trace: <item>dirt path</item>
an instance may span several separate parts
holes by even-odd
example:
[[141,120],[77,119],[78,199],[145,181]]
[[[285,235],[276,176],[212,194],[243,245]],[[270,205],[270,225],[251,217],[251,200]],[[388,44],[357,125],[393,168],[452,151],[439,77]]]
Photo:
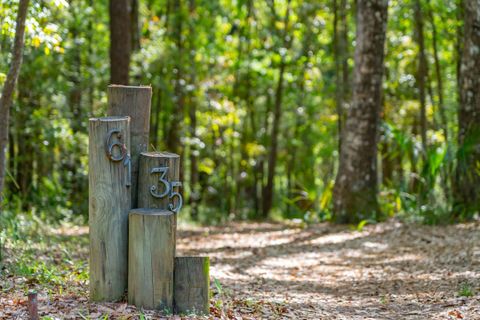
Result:
[[[212,297],[211,318],[253,319],[480,319],[480,222],[443,227],[409,226],[394,222],[365,227],[363,231],[352,231],[348,228],[323,224],[303,228],[278,224],[237,223],[221,227],[197,228],[180,228],[177,247],[179,255],[207,255],[211,257]],[[41,296],[42,312],[58,318],[92,318],[110,315],[110,319],[137,319],[140,311],[125,304],[91,304],[87,302],[88,286],[86,282],[72,281],[67,291],[50,290],[50,294]],[[16,275],[7,275],[0,298],[0,318],[21,318],[25,315],[24,288]],[[69,241],[79,240],[80,248],[73,260],[87,259],[87,229],[79,229],[80,234],[66,236]],[[51,244],[46,252],[38,251],[37,255],[49,254],[55,258],[56,246]],[[5,291],[6,280],[17,284]],[[158,318],[160,314],[145,312],[146,316]],[[7,253],[12,252],[13,248],[7,248]],[[29,278],[22,277],[26,283]]]
[[[402,319],[451,318],[480,319],[480,224],[472,224],[442,227],[406,226],[399,223],[392,222],[373,226],[368,226],[361,232],[351,231],[347,228],[322,224],[303,229],[271,224],[236,224],[229,227],[204,229],[182,232],[178,249],[183,254],[208,255],[212,258],[212,276],[218,279],[235,299],[275,302],[288,308],[282,317],[313,319]],[[465,292],[471,289],[476,295],[469,298],[457,297],[462,288]]]

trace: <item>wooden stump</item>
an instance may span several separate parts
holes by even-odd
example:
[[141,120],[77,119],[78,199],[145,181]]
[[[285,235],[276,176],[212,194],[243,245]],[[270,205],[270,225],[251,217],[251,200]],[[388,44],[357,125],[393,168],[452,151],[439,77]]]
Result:
[[108,94],[109,106],[107,112],[109,116],[130,116],[131,120],[130,129],[131,127],[131,147],[132,169],[132,208],[137,208],[137,190],[138,168],[138,160],[140,153],[148,150],[150,121],[151,102],[152,90],[150,86],[133,86],[111,85],[108,88]]
[[179,183],[180,163],[180,159],[179,155],[167,152],[142,152],[140,156],[139,167],[138,206],[142,208],[157,208],[165,210],[171,210],[177,208],[181,203],[181,197],[178,191],[181,184]]
[[128,284],[128,302],[137,306],[152,309],[173,311],[173,280],[175,245],[175,214],[170,211],[155,209],[131,209],[129,216],[129,261]]
[[175,257],[174,278],[174,309],[177,314],[209,314],[209,257]]
[[29,320],[39,320],[38,307],[38,296],[36,291],[30,291],[28,294],[28,300],[27,307],[29,316]]
[[130,143],[129,132],[129,117],[108,117],[106,118],[91,118],[89,125],[89,215],[90,237],[90,299],[96,301],[116,301],[123,297],[127,285],[128,213],[131,207],[130,197],[129,154]]

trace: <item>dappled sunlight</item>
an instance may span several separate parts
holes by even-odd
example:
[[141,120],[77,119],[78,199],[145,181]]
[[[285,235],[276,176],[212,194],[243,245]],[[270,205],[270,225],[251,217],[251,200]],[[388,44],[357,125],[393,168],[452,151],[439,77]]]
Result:
[[[212,272],[236,297],[243,296],[250,299],[267,299],[294,306],[298,305],[302,310],[291,311],[304,315],[344,316],[350,319],[361,319],[365,316],[375,314],[377,318],[389,318],[400,315],[407,317],[420,315],[425,313],[436,314],[441,318],[452,308],[460,308],[464,314],[480,311],[477,296],[468,302],[458,297],[459,286],[463,283],[479,287],[480,269],[472,267],[472,254],[465,255],[480,239],[479,225],[471,224],[466,225],[465,232],[460,235],[455,226],[441,227],[411,227],[393,221],[368,227],[361,231],[351,231],[346,227],[332,226],[328,228],[310,226],[306,229],[288,228],[284,231],[258,226],[258,233],[251,223],[249,232],[216,233],[214,237],[216,244],[209,243],[204,252],[209,254],[209,248],[216,248],[212,262]],[[182,241],[179,252],[203,252],[187,241]],[[454,263],[460,261],[463,255],[463,264]]]
[[[291,318],[300,319],[336,318],[341,319],[393,319],[406,318],[421,319],[425,314],[434,319],[445,319],[449,312],[456,310],[466,316],[480,314],[480,264],[476,258],[474,248],[480,241],[479,224],[466,224],[460,234],[456,226],[434,227],[402,225],[393,221],[365,227],[363,231],[350,231],[349,227],[322,225],[313,225],[303,228],[279,224],[233,223],[223,227],[183,227],[178,231],[177,256],[197,254],[210,257],[210,274],[213,303],[220,301],[241,314],[247,310],[262,310],[262,314],[276,310]],[[41,288],[41,299],[59,308],[70,308],[72,314],[78,314],[78,306],[70,301],[76,301],[88,306],[90,312],[136,312],[134,307],[121,304],[95,304],[87,302],[88,290],[88,236],[86,228],[70,228],[66,227],[19,246],[8,242],[6,246],[6,263],[15,276],[1,281],[2,290],[10,296],[9,301],[0,297],[0,305],[9,310],[15,310],[17,301],[22,301],[25,288]],[[468,298],[460,296],[471,292],[473,296]],[[53,295],[45,295],[47,290]]]

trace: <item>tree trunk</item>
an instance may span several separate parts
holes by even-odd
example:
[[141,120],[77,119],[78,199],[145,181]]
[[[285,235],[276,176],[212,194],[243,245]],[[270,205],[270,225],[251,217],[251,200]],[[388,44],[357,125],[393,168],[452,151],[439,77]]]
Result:
[[[84,190],[86,186],[82,174],[78,172],[79,157],[83,152],[81,143],[78,139],[78,133],[84,131],[82,124],[84,120],[82,112],[82,77],[81,68],[82,64],[81,53],[82,47],[78,45],[71,48],[70,56],[71,62],[71,70],[68,79],[71,83],[71,88],[68,94],[68,102],[71,113],[71,119],[70,121],[74,139],[72,151],[69,156],[69,163],[68,167],[70,174],[70,187],[69,198],[71,202],[78,205],[72,207],[75,213],[81,213],[85,208],[85,197]],[[74,6],[73,1],[70,1],[70,7],[73,20],[69,27],[71,38],[73,43],[77,43],[79,36],[79,32],[77,24],[77,12],[79,9]]]
[[[27,211],[31,208],[31,199],[34,175],[33,168],[34,158],[37,154],[32,150],[34,147],[34,127],[32,122],[31,115],[34,109],[34,102],[37,97],[32,97],[32,83],[29,78],[25,76],[25,73],[21,73],[19,77],[19,81],[22,85],[18,87],[17,102],[19,106],[17,111],[14,115],[17,131],[18,150],[16,155],[10,155],[16,157],[17,165],[16,179],[19,185],[19,192],[21,200],[21,206],[22,210]],[[67,162],[65,162],[65,170],[68,170]],[[69,180],[66,185],[70,182]]]
[[131,0],[109,0],[110,24],[110,80],[111,84],[116,84],[129,85],[129,69],[132,40],[131,33],[131,7],[130,9]]
[[341,151],[342,135],[342,128],[344,127],[345,121],[344,104],[346,103],[347,95],[349,90],[348,71],[348,40],[347,7],[347,0],[341,0],[338,4],[338,0],[334,0],[334,26],[333,43],[335,59],[335,83],[336,107],[338,118],[337,124],[338,128],[338,150]]
[[480,209],[480,176],[478,166],[480,162],[480,45],[480,1],[476,0],[464,0],[464,37],[460,71],[460,104],[458,114],[458,125],[459,123],[458,142],[457,166],[454,193],[454,217],[459,218],[468,219],[473,217]]
[[432,29],[432,41],[434,61],[436,81],[437,83],[438,107],[442,124],[442,128],[444,133],[445,141],[448,145],[449,141],[448,126],[445,110],[443,92],[443,80],[439,56],[438,52],[437,37],[438,39],[436,25],[434,20],[434,16],[431,8],[429,8],[429,18]]
[[[285,55],[282,55],[280,63],[279,74],[275,96],[273,120],[271,136],[270,149],[268,157],[268,162],[267,183],[264,189],[263,196],[263,205],[262,209],[263,217],[267,218],[273,203],[274,183],[275,171],[277,159],[278,139],[282,110],[282,104],[284,85],[284,74],[286,66]],[[287,5],[286,13],[284,21],[283,39],[283,47],[288,49],[292,40],[288,35],[288,30],[290,11],[290,0],[288,0]]]
[[[190,137],[193,142],[190,146],[190,193],[189,197],[190,215],[195,221],[198,217],[198,200],[200,199],[198,187],[198,157],[199,151],[197,148],[197,136],[196,132],[197,128],[197,100],[195,96],[195,91],[191,91],[189,94],[189,108],[188,110],[190,122]],[[196,46],[196,37],[189,37],[189,53],[190,71],[190,83],[194,85],[197,81],[196,76],[196,67],[195,58]],[[191,21],[189,24],[189,34],[195,34],[196,16],[196,0],[189,0],[189,14]]]
[[414,7],[414,11],[416,30],[416,38],[419,48],[418,64],[417,75],[416,79],[418,83],[420,106],[420,129],[422,145],[422,155],[425,160],[427,150],[427,128],[426,105],[426,80],[428,76],[427,64],[425,52],[425,45],[423,27],[423,18],[422,9],[421,5],[420,0],[415,0]]
[[131,39],[132,43],[131,47],[132,51],[136,51],[140,49],[140,40],[141,36],[140,34],[139,15],[139,0],[131,0],[131,33]]
[[334,190],[334,217],[337,223],[353,223],[379,213],[377,198],[377,137],[382,86],[384,47],[386,31],[388,0],[371,0],[357,2],[357,25],[353,98],[352,106],[347,112],[344,135],[340,157],[339,170],[336,179]]
[[[451,153],[451,148],[449,135],[448,128],[448,123],[445,110],[443,91],[443,79],[439,56],[438,52],[437,35],[437,30],[434,17],[433,12],[430,6],[428,11],[430,23],[432,28],[432,42],[433,52],[435,71],[436,80],[437,84],[438,104],[438,108],[442,130],[444,134],[446,149],[447,147],[447,157],[450,157]],[[451,185],[448,183],[452,180],[448,176],[452,171],[451,167],[452,167],[451,163],[447,163],[443,169],[442,167],[441,177],[442,185],[446,199],[450,204],[451,196]]]
[[20,0],[18,9],[14,42],[12,52],[12,60],[10,64],[10,68],[5,81],[0,99],[0,206],[3,202],[3,190],[5,182],[6,166],[7,164],[6,157],[8,145],[9,131],[9,113],[15,86],[22,62],[22,55],[24,44],[24,40],[25,22],[28,8],[29,0]]
[[173,34],[176,49],[175,78],[174,92],[173,109],[173,114],[171,118],[168,134],[167,143],[167,147],[169,151],[179,154],[182,154],[182,146],[180,138],[183,129],[184,111],[184,91],[183,93],[184,80],[182,59],[183,51],[183,44],[182,33],[184,20],[182,12],[183,8],[182,4],[182,0],[174,0],[175,20],[175,24]]

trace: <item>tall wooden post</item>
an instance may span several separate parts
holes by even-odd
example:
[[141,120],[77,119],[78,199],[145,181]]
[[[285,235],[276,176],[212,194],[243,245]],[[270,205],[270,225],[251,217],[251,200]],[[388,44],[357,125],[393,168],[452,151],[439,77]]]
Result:
[[128,286],[128,300],[130,304],[150,309],[166,310],[173,311],[173,281],[175,245],[175,215],[173,212],[159,209],[131,209],[129,216],[129,255]]
[[137,208],[137,190],[138,168],[138,160],[140,153],[148,150],[149,140],[150,120],[151,102],[152,90],[150,86],[133,86],[111,85],[108,88],[108,94],[109,106],[107,112],[109,116],[130,116],[131,120],[130,128],[131,130],[131,147],[132,169],[132,208]]
[[108,117],[106,118],[91,118],[89,125],[89,215],[90,237],[90,299],[96,301],[114,301],[122,298],[127,287],[128,213],[131,207],[130,154],[130,117]]
[[167,210],[177,211],[182,204],[182,199],[179,190],[182,184],[179,182],[180,172],[180,158],[177,154],[166,152],[144,152],[140,154],[139,165],[139,176],[138,199],[138,206],[141,208],[157,208]]

